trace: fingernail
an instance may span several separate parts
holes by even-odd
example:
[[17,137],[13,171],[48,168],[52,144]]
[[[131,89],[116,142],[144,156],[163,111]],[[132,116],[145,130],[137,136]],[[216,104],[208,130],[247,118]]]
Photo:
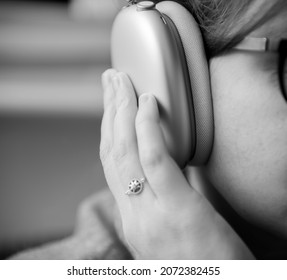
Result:
[[117,91],[120,85],[120,81],[118,76],[116,74],[112,79],[112,84],[114,91]]

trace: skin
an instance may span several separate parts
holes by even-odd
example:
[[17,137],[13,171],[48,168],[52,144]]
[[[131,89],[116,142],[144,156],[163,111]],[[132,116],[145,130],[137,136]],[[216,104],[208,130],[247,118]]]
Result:
[[[15,255],[13,259],[126,259],[130,257],[114,232],[114,223],[116,222],[119,236],[137,259],[253,259],[254,255],[242,240],[242,229],[251,231],[253,236],[251,243],[270,251],[282,250],[282,241],[286,243],[287,234],[287,104],[280,92],[277,77],[277,54],[234,51],[230,52],[210,60],[210,74],[213,100],[215,132],[213,150],[207,164],[199,168],[187,168],[183,173],[168,154],[159,126],[159,117],[156,99],[151,95],[145,94],[137,101],[131,82],[125,74],[112,69],[106,71],[102,77],[104,92],[104,114],[102,123],[100,154],[109,187],[116,201],[119,211],[113,216],[114,200],[109,193],[96,194],[81,205],[74,234],[66,239]],[[277,17],[252,33],[252,37],[287,38],[286,11],[282,11]],[[129,181],[133,178],[146,178],[143,191],[140,195],[130,196],[125,195]],[[242,219],[250,224],[242,224]]]
[[[137,102],[131,82],[127,76],[112,69],[106,71],[102,77],[104,92],[104,113],[102,125],[100,154],[107,181],[119,209],[113,216],[114,200],[109,193],[96,194],[80,206],[75,232],[71,237],[15,255],[13,259],[128,259],[130,255],[119,241],[120,238],[129,248],[134,258],[141,259],[253,259],[254,255],[240,237],[244,237],[247,244],[267,251],[266,258],[277,257],[287,237],[287,105],[280,92],[277,77],[277,54],[234,51],[230,52],[210,60],[210,72],[213,100],[215,133],[213,150],[207,164],[199,168],[186,168],[183,173],[168,154],[160,130],[157,103],[153,95],[145,95]],[[286,11],[249,35],[254,37],[287,38]],[[125,195],[129,181],[133,178],[146,178],[143,191],[140,195],[132,196]],[[243,231],[251,232],[251,239],[244,236]],[[255,14],[259,7],[254,5],[250,12]],[[115,221],[117,225],[119,238],[115,234],[114,228]],[[265,8],[272,5],[271,1],[266,1]],[[255,2],[262,5],[262,0]]]
[[[215,138],[212,155],[206,166],[202,168],[209,181],[223,196],[239,215],[251,223],[283,239],[287,238],[287,120],[287,105],[281,94],[277,78],[277,54],[233,51],[228,54],[212,59],[210,65],[214,112],[215,124]],[[282,22],[286,16],[286,12],[280,16],[253,32],[252,37],[287,38],[287,27]]]
[[[210,61],[210,70],[215,122],[215,135],[213,151],[207,164],[196,170],[203,178],[205,185],[201,190],[192,184],[192,178],[187,178],[168,154],[160,129],[156,98],[149,94],[142,95],[137,102],[132,85],[127,75],[112,69],[106,71],[102,77],[104,92],[104,113],[102,124],[100,154],[106,178],[118,206],[122,223],[124,238],[136,259],[250,259],[254,256],[228,222],[227,211],[217,209],[216,204],[224,198],[240,217],[264,230],[285,238],[287,234],[286,214],[287,208],[286,200],[287,196],[287,107],[279,89],[275,74],[277,69],[276,54],[257,53],[253,52],[232,51]],[[281,37],[287,35],[281,16],[251,34],[251,36],[265,37],[274,34],[274,28]],[[133,178],[145,177],[144,190],[140,195],[130,196],[125,195],[129,181]],[[211,193],[218,191],[219,195],[215,196]]]
[[[222,217],[215,210],[206,198],[201,195],[191,186],[179,167],[169,155],[159,125],[159,114],[156,100],[151,94],[145,94],[140,97],[138,107],[135,93],[127,75],[111,69],[103,73],[104,101],[104,113],[102,121],[100,153],[101,159],[108,184],[114,196],[118,206],[122,223],[123,235],[134,257],[138,259],[244,259],[254,257],[236,233]],[[129,178],[142,178],[146,178],[144,191],[140,195],[130,196],[125,194]]]

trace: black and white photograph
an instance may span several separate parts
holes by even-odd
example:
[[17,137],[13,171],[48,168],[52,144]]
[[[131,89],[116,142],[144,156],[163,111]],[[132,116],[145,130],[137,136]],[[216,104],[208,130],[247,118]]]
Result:
[[[215,260],[283,261],[287,259],[287,0],[187,0],[169,1],[83,0],[55,1],[7,0],[0,2],[0,259],[7,265],[19,260],[127,260],[131,261],[144,260]],[[206,276],[218,276],[223,269],[207,264],[199,270]],[[87,270],[72,267],[65,275],[87,275]],[[178,270],[163,268],[161,275],[180,275]],[[185,268],[185,276],[200,275],[195,268]]]

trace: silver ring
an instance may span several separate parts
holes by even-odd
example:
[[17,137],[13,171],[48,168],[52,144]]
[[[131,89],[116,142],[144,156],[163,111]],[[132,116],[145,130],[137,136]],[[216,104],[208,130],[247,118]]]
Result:
[[131,180],[128,186],[128,190],[124,193],[127,195],[135,195],[140,194],[143,190],[144,186],[145,178],[140,178],[142,179],[135,179]]

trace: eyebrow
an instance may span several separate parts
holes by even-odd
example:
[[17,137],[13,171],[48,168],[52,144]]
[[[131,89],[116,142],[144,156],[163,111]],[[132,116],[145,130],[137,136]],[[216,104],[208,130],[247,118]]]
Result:
[[249,37],[245,37],[241,42],[234,47],[232,48],[234,49],[252,51],[263,51],[274,52],[278,52],[279,46],[282,39],[283,38],[273,39],[267,38],[265,37],[261,38]]

